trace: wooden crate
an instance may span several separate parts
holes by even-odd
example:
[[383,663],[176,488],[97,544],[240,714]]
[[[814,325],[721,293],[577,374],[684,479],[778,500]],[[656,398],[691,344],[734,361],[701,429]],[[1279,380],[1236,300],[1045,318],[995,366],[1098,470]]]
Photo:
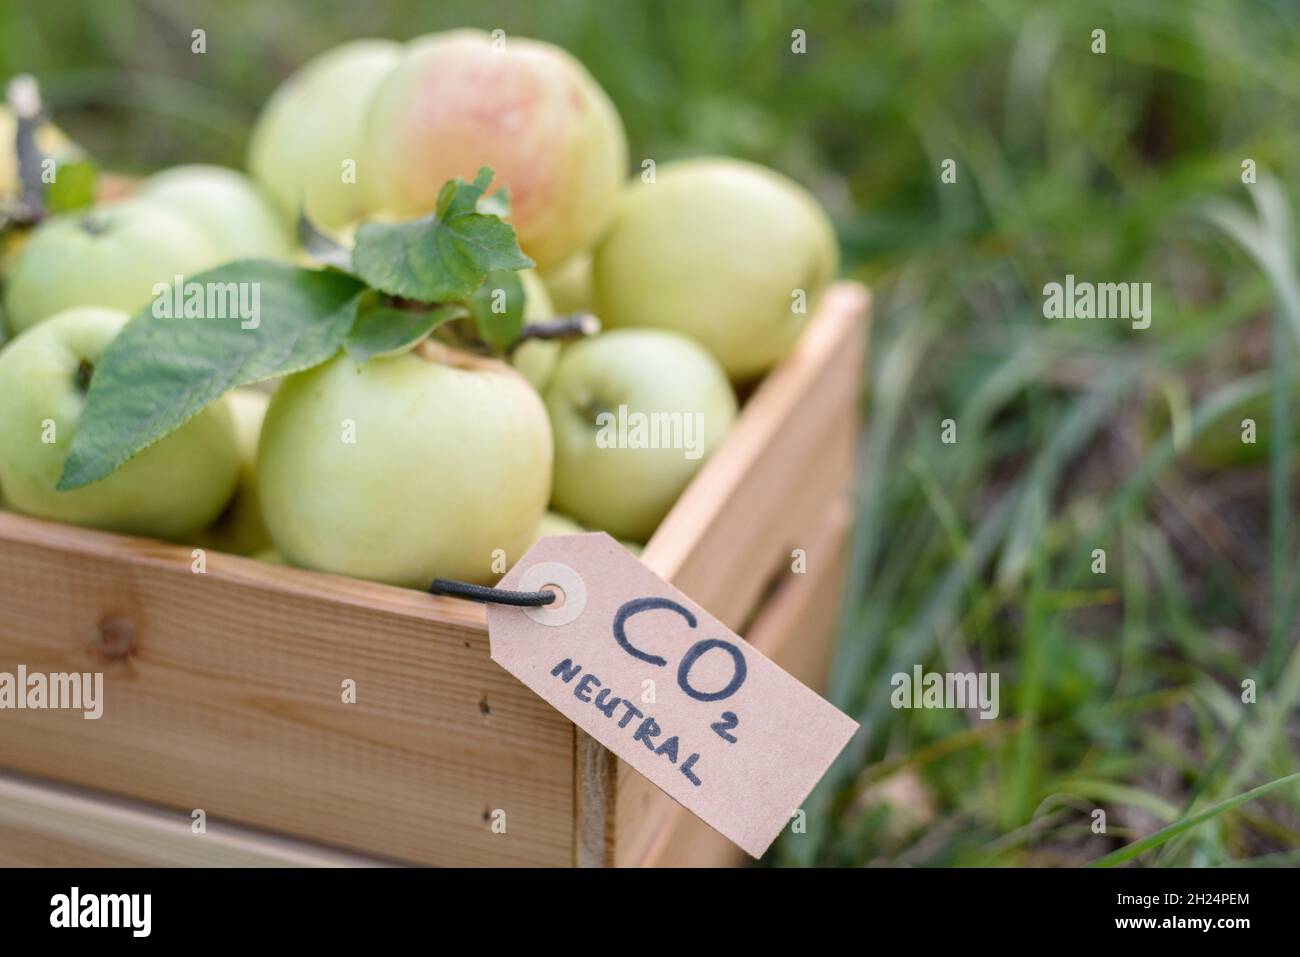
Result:
[[[212,553],[203,574],[193,572],[191,549],[0,513],[0,671],[104,671],[104,717],[91,721],[72,711],[0,711],[0,855],[0,863],[354,863],[362,859],[437,865],[618,865],[731,862],[736,849],[619,762],[490,660],[484,610],[468,602]],[[867,293],[854,283],[832,287],[794,353],[754,390],[735,426],[645,547],[644,561],[779,663],[813,685],[821,683],[833,626],[858,425],[857,406],[866,339]],[[188,842],[190,814],[198,808],[220,827]],[[808,572],[791,575],[791,553],[806,551]],[[355,680],[357,703],[343,704],[341,687]],[[505,811],[506,833],[494,833],[492,818]]]

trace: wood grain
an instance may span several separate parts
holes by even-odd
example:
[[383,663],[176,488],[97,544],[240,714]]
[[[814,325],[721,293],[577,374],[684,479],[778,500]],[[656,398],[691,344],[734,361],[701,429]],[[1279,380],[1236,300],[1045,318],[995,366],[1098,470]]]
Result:
[[[68,711],[0,711],[0,766],[250,824],[344,847],[427,864],[571,864],[573,857],[572,726],[489,660],[483,611],[474,605],[415,592],[209,553],[206,574],[193,574],[190,549],[0,514],[0,671],[104,671],[105,713],[97,722]],[[115,633],[136,632],[129,650],[105,644],[101,626],[109,620]],[[489,817],[497,809],[505,811],[506,833],[492,833]],[[343,680],[356,681],[357,703],[341,702]]]
[[194,834],[191,816],[96,792],[64,787],[8,774],[0,776],[0,867],[345,867],[386,866],[385,862],[250,829],[220,820],[206,820],[204,833]]

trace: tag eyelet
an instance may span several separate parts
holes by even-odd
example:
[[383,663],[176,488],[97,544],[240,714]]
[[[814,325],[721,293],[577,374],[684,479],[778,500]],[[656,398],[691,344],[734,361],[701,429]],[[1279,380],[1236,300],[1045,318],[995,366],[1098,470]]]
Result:
[[553,586],[563,593],[563,601],[554,605],[527,607],[522,610],[531,619],[540,624],[553,627],[568,625],[577,619],[584,611],[587,601],[587,592],[582,578],[569,566],[556,562],[541,562],[527,569],[518,583],[519,589],[527,591],[539,591],[548,586]]

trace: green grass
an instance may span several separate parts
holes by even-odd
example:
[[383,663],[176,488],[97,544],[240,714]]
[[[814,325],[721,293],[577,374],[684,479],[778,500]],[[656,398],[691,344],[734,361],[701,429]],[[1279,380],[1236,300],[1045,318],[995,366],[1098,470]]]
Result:
[[[194,159],[240,164],[251,117],[278,80],[303,59],[350,35],[404,36],[464,24],[553,39],[578,54],[610,92],[627,122],[634,161],[720,151],[782,168],[817,192],[836,220],[848,273],[875,286],[877,309],[847,591],[829,694],[863,729],[809,801],[808,833],[783,837],[772,863],[867,865],[1286,865],[1300,854],[1296,708],[1300,700],[1295,455],[1300,295],[1292,217],[1300,174],[1300,36],[1290,3],[996,0],[832,3],[726,2],[318,2],[306,18],[289,6],[242,0],[126,4],[102,1],[0,7],[0,68],[37,72],[59,116],[107,165],[131,172]],[[1001,674],[1002,714],[996,722],[951,711],[894,711],[888,679],[918,663],[930,670],[987,670]],[[1071,272],[1081,280],[1153,283],[1153,325],[1042,319],[1042,286]],[[208,55],[187,52],[192,27],[208,29]],[[1255,418],[1260,442],[1243,446],[1241,419]],[[794,28],[808,32],[808,54],[789,52]],[[1090,52],[1093,29],[1107,30],[1107,53]],[[940,163],[956,160],[957,182],[940,183]],[[1259,182],[1241,183],[1245,158],[1256,161]],[[955,445],[939,439],[946,418],[958,423]],[[1106,549],[1106,573],[1092,573],[1094,548]],[[1106,811],[1106,833],[1092,831],[1094,810]],[[1256,703],[1242,702],[1245,680],[1256,682]]]

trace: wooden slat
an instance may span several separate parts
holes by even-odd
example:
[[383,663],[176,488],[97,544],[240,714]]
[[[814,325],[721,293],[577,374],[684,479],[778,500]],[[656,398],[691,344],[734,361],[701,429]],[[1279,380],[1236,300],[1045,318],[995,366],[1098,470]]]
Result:
[[[832,505],[823,533],[809,553],[810,568],[805,576],[786,579],[747,632],[745,639],[808,686],[820,691],[825,687],[830,654],[836,631],[843,580],[843,569],[851,512],[847,499]],[[749,860],[742,850],[651,785],[652,797],[643,801],[643,821],[626,825],[629,830],[622,835],[626,864],[663,867],[733,866]],[[642,839],[639,846],[631,844],[634,834]]]
[[[0,711],[0,767],[92,787],[379,855],[428,864],[572,864],[573,726],[489,660],[484,614],[479,606],[411,591],[208,553],[206,574],[193,574],[190,550],[0,513],[0,671],[104,671],[105,714],[95,722],[69,711]],[[489,816],[496,808],[506,812],[506,833],[492,833]],[[357,704],[341,703],[343,680],[357,682]],[[125,655],[117,646],[132,629],[136,637]]]
[[[827,507],[837,508],[852,484],[859,433],[859,391],[865,366],[869,297],[864,286],[844,282],[830,289],[795,352],[765,380],[746,405],[744,415],[645,548],[645,562],[733,628],[742,629],[775,575],[791,593],[807,596],[815,587],[830,588],[823,577],[796,584],[790,572],[791,550],[802,547],[826,574],[825,555],[838,552],[843,532],[827,533]],[[609,756],[606,772],[614,778],[614,864],[631,866],[657,858],[651,844],[663,840],[677,805],[624,763]],[[750,633],[780,649],[776,662],[798,674],[805,670],[820,685],[834,623],[823,622],[816,637],[801,625],[785,644],[777,626],[755,624]],[[702,824],[700,834],[715,834]]]
[[788,561],[792,549],[803,546],[817,530],[827,503],[847,489],[852,479],[858,431],[858,401],[865,355],[869,294],[861,284],[845,282],[830,287],[794,352],[762,382],[720,447],[659,527],[644,551],[643,561],[733,629],[742,626],[758,603],[774,572]]
[[190,816],[97,792],[91,792],[7,774],[0,776],[0,867],[331,867],[386,866],[386,862],[254,830],[219,820],[206,819],[204,833],[194,833]]

